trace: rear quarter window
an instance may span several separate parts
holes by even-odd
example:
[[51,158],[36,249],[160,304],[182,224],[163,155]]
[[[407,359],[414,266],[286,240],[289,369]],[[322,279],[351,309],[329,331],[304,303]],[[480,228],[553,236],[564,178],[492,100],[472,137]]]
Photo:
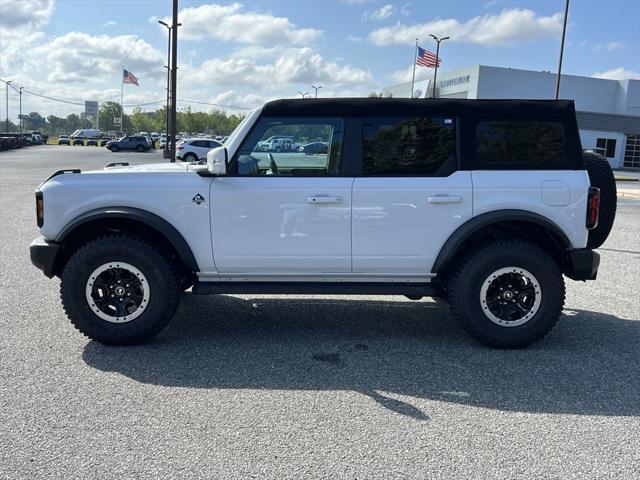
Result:
[[481,121],[477,124],[476,133],[476,148],[478,167],[498,168],[502,167],[533,168],[538,168],[546,166],[557,167],[567,163],[566,140],[563,124],[559,122],[527,120],[498,120],[494,121]]

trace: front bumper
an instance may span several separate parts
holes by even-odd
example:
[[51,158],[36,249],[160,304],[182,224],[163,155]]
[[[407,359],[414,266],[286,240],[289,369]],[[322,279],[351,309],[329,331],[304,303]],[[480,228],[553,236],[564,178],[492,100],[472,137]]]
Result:
[[44,237],[38,237],[30,244],[30,256],[32,263],[44,273],[47,277],[51,278],[54,276],[57,256],[60,248],[60,244],[46,240]]
[[595,280],[596,278],[600,262],[600,255],[592,250],[588,249],[580,249],[578,250],[572,250],[568,251],[565,275],[574,280]]

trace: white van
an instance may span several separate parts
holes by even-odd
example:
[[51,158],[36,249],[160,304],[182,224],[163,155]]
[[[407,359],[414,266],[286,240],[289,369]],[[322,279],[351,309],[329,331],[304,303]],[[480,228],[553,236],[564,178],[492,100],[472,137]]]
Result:
[[99,138],[101,137],[101,133],[99,129],[77,129],[69,136],[73,139],[74,138]]

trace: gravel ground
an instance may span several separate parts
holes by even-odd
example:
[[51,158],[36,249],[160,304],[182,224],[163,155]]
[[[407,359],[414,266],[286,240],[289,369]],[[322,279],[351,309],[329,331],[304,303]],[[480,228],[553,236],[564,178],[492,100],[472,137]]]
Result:
[[452,321],[445,304],[426,299],[414,303],[401,297],[293,296],[240,295],[197,297],[186,294],[175,320],[154,342],[140,347],[108,348],[87,340],[71,327],[60,306],[57,280],[48,280],[30,264],[27,247],[36,234],[33,189],[54,170],[65,167],[98,168],[111,161],[147,162],[161,157],[160,153],[115,154],[93,147],[45,146],[0,153],[0,478],[444,478],[602,479],[640,477],[640,201],[625,198],[620,204],[614,232],[601,250],[602,262],[598,282],[568,282],[566,310],[556,329],[545,340],[523,351],[497,351],[483,348],[466,337]]

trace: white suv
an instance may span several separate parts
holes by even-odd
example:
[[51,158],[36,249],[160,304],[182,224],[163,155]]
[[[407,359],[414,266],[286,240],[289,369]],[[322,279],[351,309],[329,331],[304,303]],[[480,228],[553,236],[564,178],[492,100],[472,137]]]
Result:
[[177,143],[177,149],[176,156],[177,158],[186,162],[196,162],[203,159],[206,159],[208,152],[214,148],[222,146],[222,143],[215,140],[203,138],[189,138],[191,139],[182,140]]
[[[42,236],[31,245],[31,261],[49,277],[60,276],[62,304],[72,323],[87,336],[105,344],[132,344],[149,339],[170,322],[184,290],[191,288],[193,294],[255,293],[342,294],[402,294],[413,300],[426,296],[446,296],[454,316],[473,337],[491,347],[512,348],[529,345],[549,332],[559,318],[565,298],[564,275],[575,280],[595,280],[600,258],[594,250],[608,237],[615,216],[616,194],[611,168],[600,157],[582,153],[572,101],[384,99],[354,99],[282,100],[269,103],[247,115],[223,146],[209,152],[206,166],[179,162],[139,166],[117,164],[98,171],[59,170],[36,189],[37,220]],[[305,144],[320,142],[327,144],[327,153],[264,152],[261,143],[273,136],[293,136]]]

